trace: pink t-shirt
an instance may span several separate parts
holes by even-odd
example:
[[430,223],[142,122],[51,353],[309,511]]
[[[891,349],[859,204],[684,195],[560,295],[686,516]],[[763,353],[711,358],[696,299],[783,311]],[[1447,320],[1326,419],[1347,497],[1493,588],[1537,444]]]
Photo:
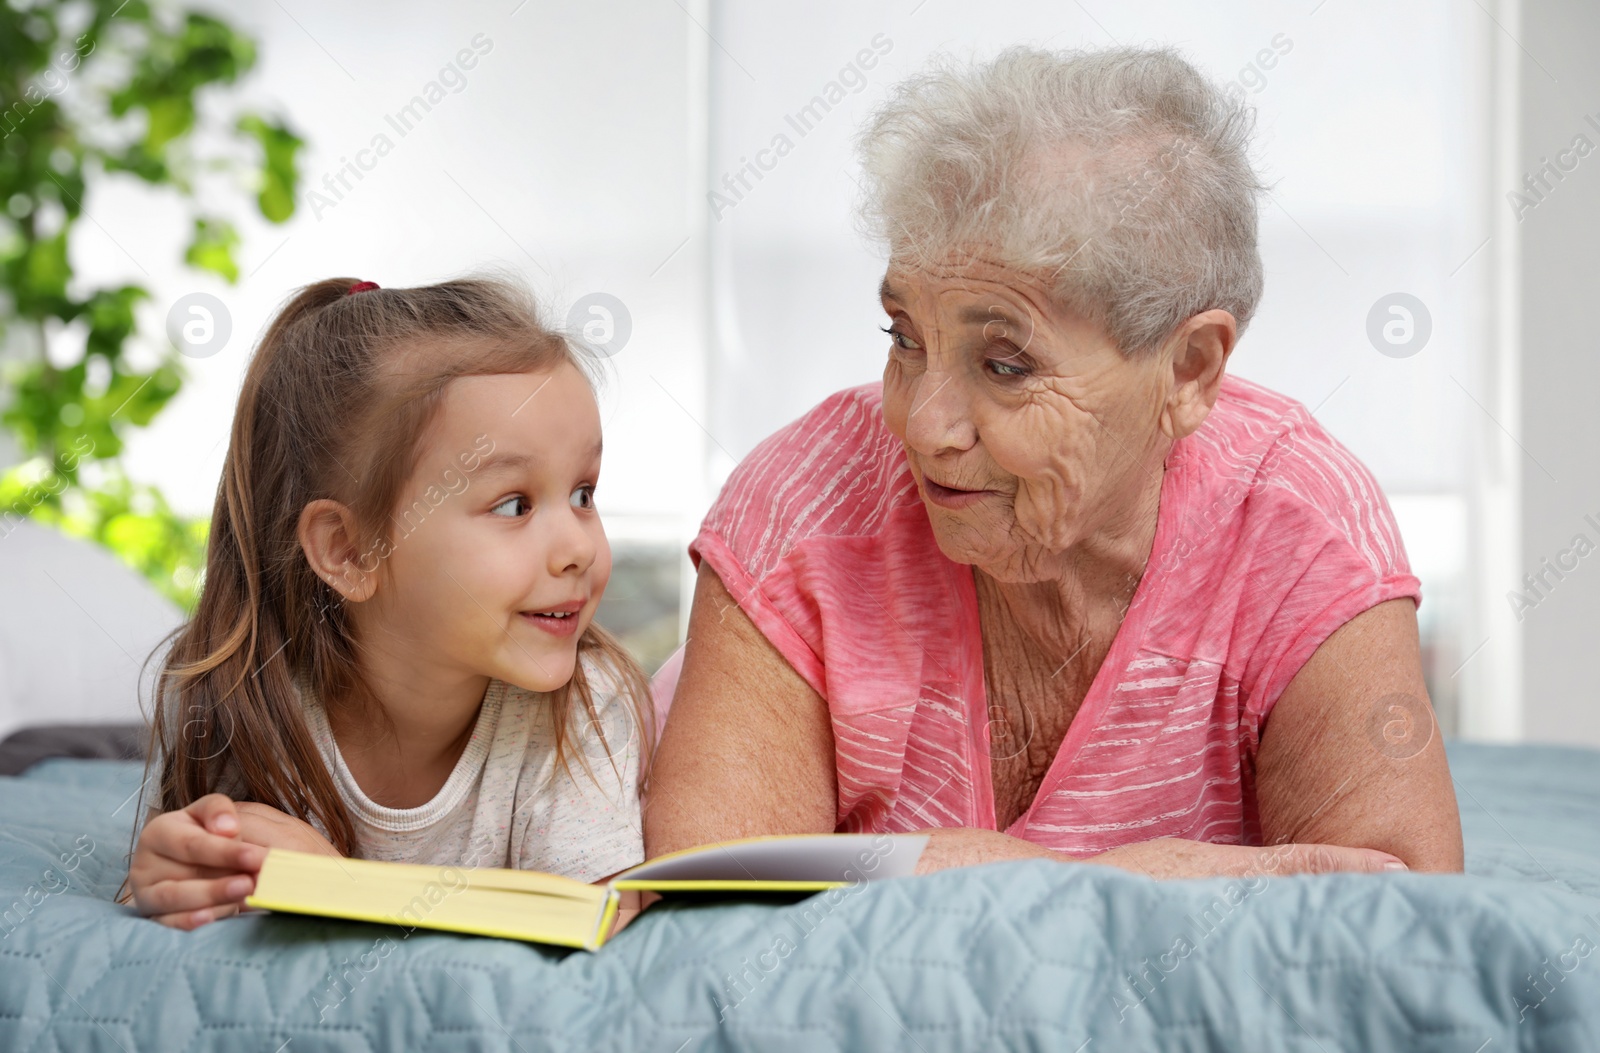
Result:
[[[1388,503],[1369,471],[1296,401],[1229,375],[1205,424],[1168,452],[1152,553],[1124,620],[1032,803],[1006,832],[1063,853],[1088,854],[1165,835],[1234,845],[1261,843],[1254,787],[1255,754],[1264,720],[1285,687],[1323,640],[1353,616],[1393,597],[1421,598]],[[879,384],[841,391],[760,444],[733,472],[688,551],[696,565],[706,559],[762,633],[829,705],[836,745],[838,831],[891,832],[954,826],[995,829],[989,722],[973,571],[940,552],[901,446],[882,421]]]

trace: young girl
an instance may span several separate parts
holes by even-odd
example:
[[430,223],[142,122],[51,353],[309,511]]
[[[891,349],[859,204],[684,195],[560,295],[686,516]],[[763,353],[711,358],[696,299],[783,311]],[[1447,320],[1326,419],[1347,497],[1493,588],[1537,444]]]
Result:
[[562,337],[544,327],[524,294],[498,281],[465,280],[409,290],[333,278],[300,290],[271,324],[246,371],[213,515],[203,590],[195,616],[178,631],[157,683],[153,740],[155,813],[139,834],[129,871],[129,896],[143,914],[188,929],[237,912],[269,847],[405,862],[536,869],[596,882],[643,860],[639,796],[653,737],[648,682],[628,653],[592,620],[611,571],[610,550],[593,500],[601,463],[601,425],[582,357]]

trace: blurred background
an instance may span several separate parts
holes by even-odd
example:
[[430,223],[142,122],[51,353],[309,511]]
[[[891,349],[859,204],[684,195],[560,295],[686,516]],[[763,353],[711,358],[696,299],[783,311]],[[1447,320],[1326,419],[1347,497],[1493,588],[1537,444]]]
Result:
[[1256,164],[1273,188],[1261,215],[1267,296],[1229,368],[1300,400],[1373,470],[1389,495],[1425,596],[1419,612],[1428,686],[1446,732],[1470,737],[1600,743],[1589,648],[1600,625],[1600,570],[1584,567],[1600,536],[1593,331],[1579,315],[1596,276],[1600,162],[1582,160],[1600,139],[1600,13],[1575,3],[1474,0],[1235,2],[1224,19],[1194,0],[959,3],[949,0],[771,5],[748,0],[506,0],[493,4],[8,2],[0,16],[0,340],[0,736],[25,723],[128,719],[130,682],[157,639],[192,605],[234,400],[252,345],[277,304],[301,283],[342,274],[402,287],[490,269],[515,274],[536,289],[551,318],[611,341],[605,392],[606,468],[599,499],[618,564],[600,615],[653,670],[682,639],[689,575],[684,548],[729,469],[761,439],[835,390],[879,377],[885,348],[875,290],[884,259],[855,229],[854,131],[887,90],[940,52],[984,58],[1007,45],[1170,44],[1257,108]]

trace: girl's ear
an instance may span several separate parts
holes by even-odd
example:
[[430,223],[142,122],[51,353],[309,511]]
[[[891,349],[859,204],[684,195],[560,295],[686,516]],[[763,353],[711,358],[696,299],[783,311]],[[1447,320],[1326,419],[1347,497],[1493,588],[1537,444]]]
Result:
[[377,590],[377,575],[361,567],[364,560],[359,548],[354,514],[342,503],[328,499],[319,499],[308,503],[301,511],[297,528],[298,540],[312,570],[349,601],[362,602],[370,598]]

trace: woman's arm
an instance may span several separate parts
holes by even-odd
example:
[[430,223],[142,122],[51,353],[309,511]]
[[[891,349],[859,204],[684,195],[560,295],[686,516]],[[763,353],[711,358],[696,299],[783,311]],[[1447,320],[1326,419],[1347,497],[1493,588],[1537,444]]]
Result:
[[701,562],[682,667],[672,708],[656,753],[643,816],[647,858],[700,844],[763,834],[827,833],[835,830],[837,801],[833,732],[826,702],[790,665],[744,613],[708,563]]
[[1305,840],[1381,850],[1404,860],[1412,870],[1460,872],[1464,863],[1460,819],[1442,740],[1422,677],[1415,604],[1403,597],[1379,604],[1349,620],[1322,643],[1288,685],[1268,715],[1257,754],[1257,792],[1263,836],[1268,843]]
[[[1318,647],[1285,689],[1269,715],[1257,754],[1257,796],[1265,847],[1226,846],[1168,837],[1126,846],[1080,861],[1119,866],[1158,878],[1386,870],[1397,860],[1417,871],[1461,872],[1464,863],[1460,822],[1443,746],[1423,681],[1414,602],[1403,597],[1376,606],[1349,620]],[[1057,854],[989,831],[940,831],[928,848],[935,856],[919,865],[920,870]]]
[[[836,826],[837,795],[832,730],[826,703],[792,668],[737,605],[709,564],[701,563],[682,672],[657,754],[643,817],[647,858],[700,844],[762,834],[831,832]],[[1384,852],[1322,844],[1286,844],[1268,848],[1216,845],[1165,837],[1078,860],[997,831],[971,828],[928,829],[931,839],[918,864],[917,873],[1005,860],[1039,858],[1113,865],[1159,878],[1381,869],[1393,859]]]

